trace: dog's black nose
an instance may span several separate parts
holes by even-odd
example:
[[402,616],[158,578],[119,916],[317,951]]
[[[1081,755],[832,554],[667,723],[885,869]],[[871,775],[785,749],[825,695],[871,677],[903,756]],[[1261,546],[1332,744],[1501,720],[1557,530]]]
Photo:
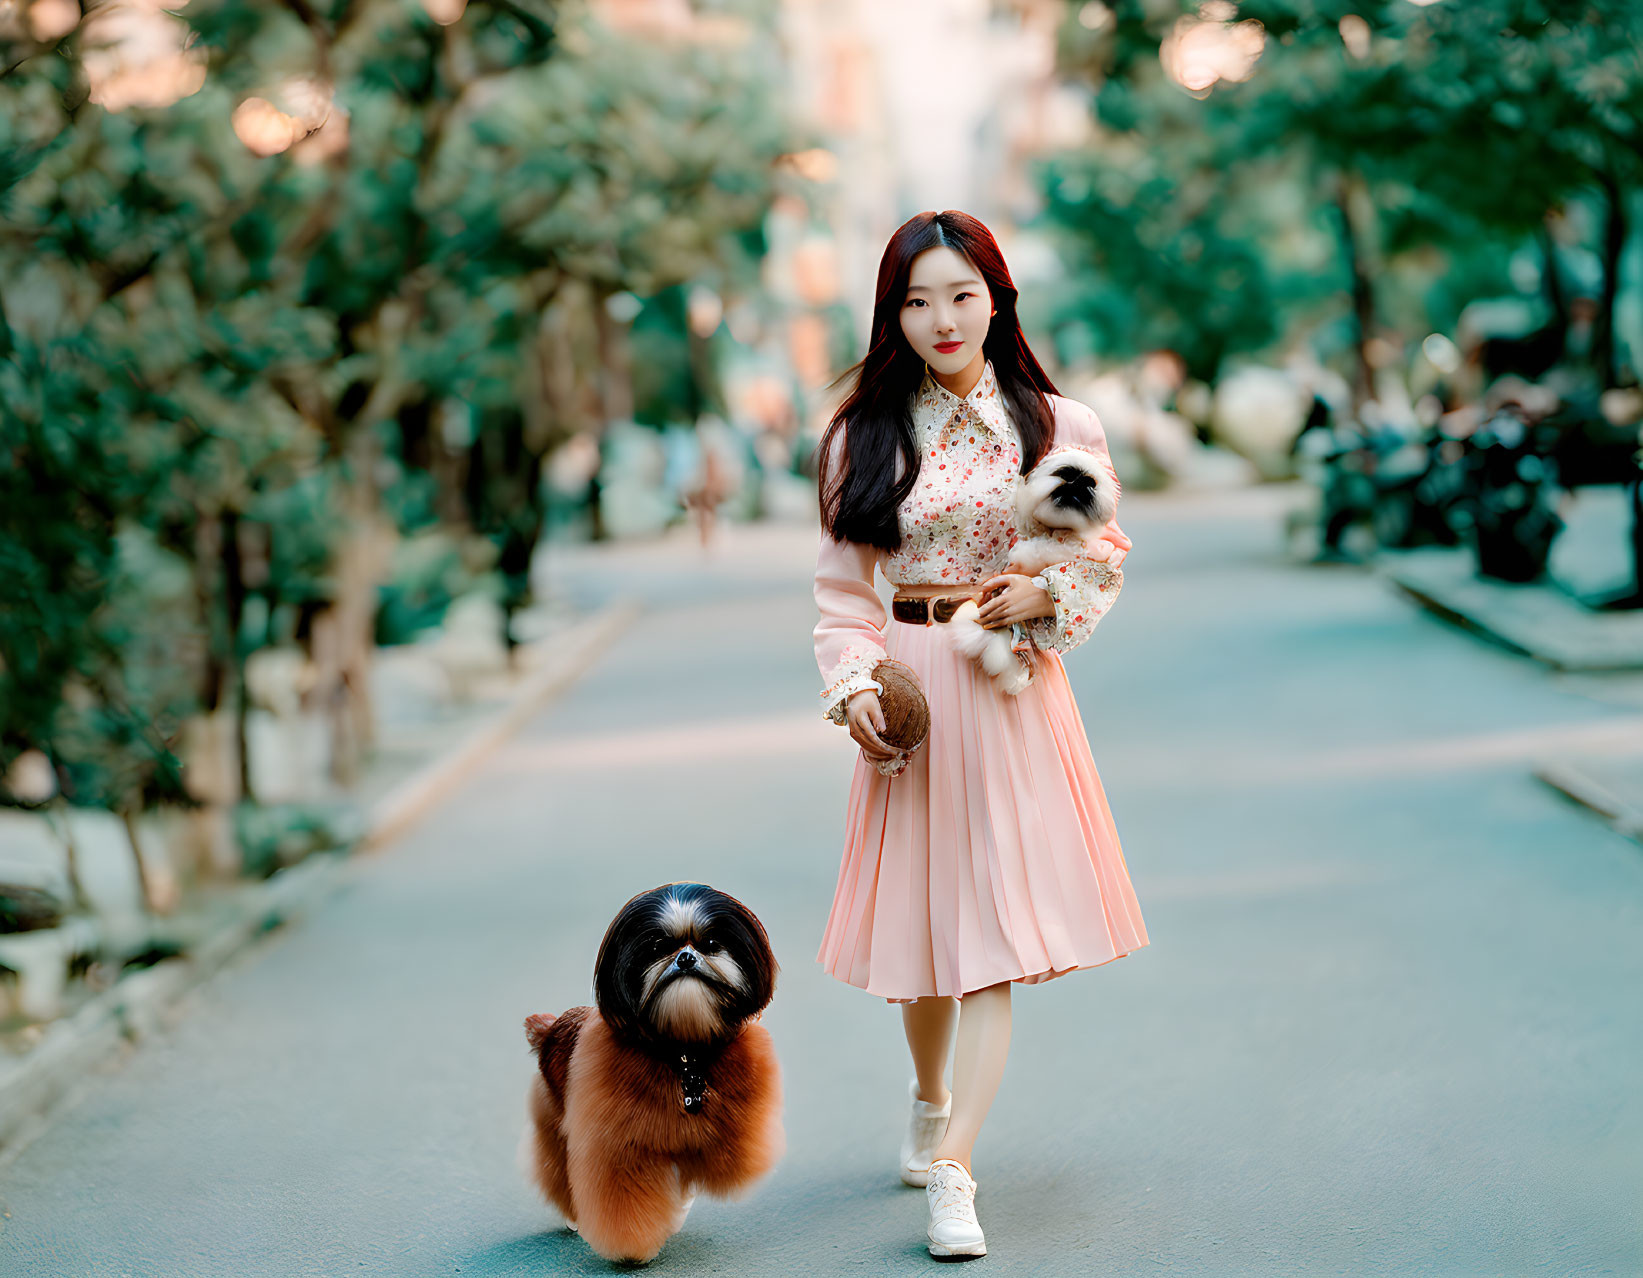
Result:
[[675,962],[680,969],[690,969],[697,965],[697,955],[689,949],[680,952],[676,957]]

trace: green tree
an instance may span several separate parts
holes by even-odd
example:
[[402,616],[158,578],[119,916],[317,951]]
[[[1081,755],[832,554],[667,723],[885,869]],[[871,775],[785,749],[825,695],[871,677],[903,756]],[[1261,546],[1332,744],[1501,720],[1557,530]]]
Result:
[[[100,106],[95,25],[43,39],[24,22],[0,30],[0,585],[0,772],[26,747],[45,749],[76,800],[123,808],[183,797],[177,755],[188,718],[226,714],[238,720],[244,776],[245,660],[265,643],[305,641],[323,667],[316,697],[336,710],[337,765],[345,773],[368,722],[364,674],[392,519],[434,516],[490,542],[518,603],[541,522],[539,471],[551,447],[585,420],[584,373],[559,348],[604,324],[606,297],[743,278],[785,139],[768,72],[759,69],[771,33],[749,22],[744,40],[673,47],[622,38],[540,0],[477,0],[451,23],[398,0],[195,0],[184,12],[195,41],[178,59],[197,59],[204,79],[171,105]],[[164,596],[179,638],[161,653],[132,627],[175,568],[188,589]],[[439,427],[459,406],[473,427],[464,440]],[[412,516],[384,498],[431,491]]]
[[[1135,222],[1161,246],[1158,276],[1134,282],[1167,312],[1176,275],[1169,252],[1194,243],[1193,213],[1213,205],[1236,224],[1229,238],[1267,260],[1266,272],[1250,266],[1238,289],[1255,310],[1273,293],[1316,324],[1348,298],[1360,394],[1367,393],[1365,345],[1376,325],[1452,324],[1457,297],[1437,286],[1449,263],[1471,259],[1462,269],[1477,278],[1479,258],[1492,257],[1502,286],[1506,253],[1525,242],[1551,245],[1545,221],[1574,200],[1595,199],[1602,208],[1600,318],[1591,356],[1595,378],[1611,385],[1617,376],[1615,313],[1629,194],[1639,183],[1643,136],[1637,123],[1643,100],[1643,12],[1619,0],[1486,0],[1418,6],[1402,0],[1323,4],[1268,0],[1199,8],[1129,1],[1094,35],[1069,23],[1066,57],[1098,82],[1095,104],[1104,135],[1092,154],[1071,162],[1104,169],[1116,135],[1120,158],[1144,153],[1148,166],[1167,174],[1167,198],[1120,203],[1104,218],[1076,201],[1057,200],[1051,212],[1083,240],[1112,233],[1110,220]],[[1235,23],[1260,23],[1264,46],[1249,78],[1190,93],[1164,73],[1159,55],[1181,21],[1231,28]],[[1333,222],[1337,267],[1308,286],[1304,271],[1275,287],[1271,276],[1285,263],[1286,221],[1261,216],[1285,185],[1306,211],[1287,230]],[[1178,343],[1191,349],[1208,323],[1192,315]],[[1388,315],[1386,286],[1407,293],[1408,303]],[[1554,306],[1560,297],[1554,270],[1547,284]],[[1239,334],[1259,336],[1258,325],[1240,327]],[[1400,274],[1425,281],[1404,288]],[[1147,263],[1127,269],[1144,277]]]

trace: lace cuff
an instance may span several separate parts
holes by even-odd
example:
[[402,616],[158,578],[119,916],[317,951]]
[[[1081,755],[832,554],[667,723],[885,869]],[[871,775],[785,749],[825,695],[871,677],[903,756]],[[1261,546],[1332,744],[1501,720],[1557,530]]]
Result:
[[1054,602],[1055,616],[1031,618],[1027,624],[1028,633],[1038,649],[1065,653],[1084,642],[1116,598],[1122,586],[1122,571],[1104,562],[1084,555],[1050,566],[1043,571],[1044,586]]
[[850,696],[866,687],[882,693],[883,685],[871,677],[872,671],[884,657],[883,652],[869,651],[855,645],[845,645],[826,688],[821,694],[825,717],[835,723],[843,725],[846,721],[846,707]]

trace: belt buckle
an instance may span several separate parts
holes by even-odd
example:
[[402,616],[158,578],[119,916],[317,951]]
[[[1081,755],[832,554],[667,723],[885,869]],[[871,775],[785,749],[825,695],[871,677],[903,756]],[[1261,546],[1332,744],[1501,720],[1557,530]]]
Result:
[[904,596],[893,601],[892,615],[911,624],[921,624],[925,625],[948,622],[962,605],[970,600],[972,595],[921,596]]

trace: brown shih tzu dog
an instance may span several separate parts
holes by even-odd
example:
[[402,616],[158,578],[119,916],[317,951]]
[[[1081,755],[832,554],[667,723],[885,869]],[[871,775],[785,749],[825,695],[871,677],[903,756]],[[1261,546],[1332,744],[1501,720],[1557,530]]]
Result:
[[738,1197],[771,1169],[784,1151],[779,1071],[770,1035],[755,1020],[772,998],[778,968],[763,925],[743,903],[706,885],[686,883],[661,886],[630,899],[608,928],[595,963],[594,1006],[526,1018],[526,1036],[539,1064],[528,1094],[529,1117],[520,1150],[522,1166],[543,1194],[599,1255],[609,1260],[647,1261],[680,1229],[698,1190],[720,1197]]

